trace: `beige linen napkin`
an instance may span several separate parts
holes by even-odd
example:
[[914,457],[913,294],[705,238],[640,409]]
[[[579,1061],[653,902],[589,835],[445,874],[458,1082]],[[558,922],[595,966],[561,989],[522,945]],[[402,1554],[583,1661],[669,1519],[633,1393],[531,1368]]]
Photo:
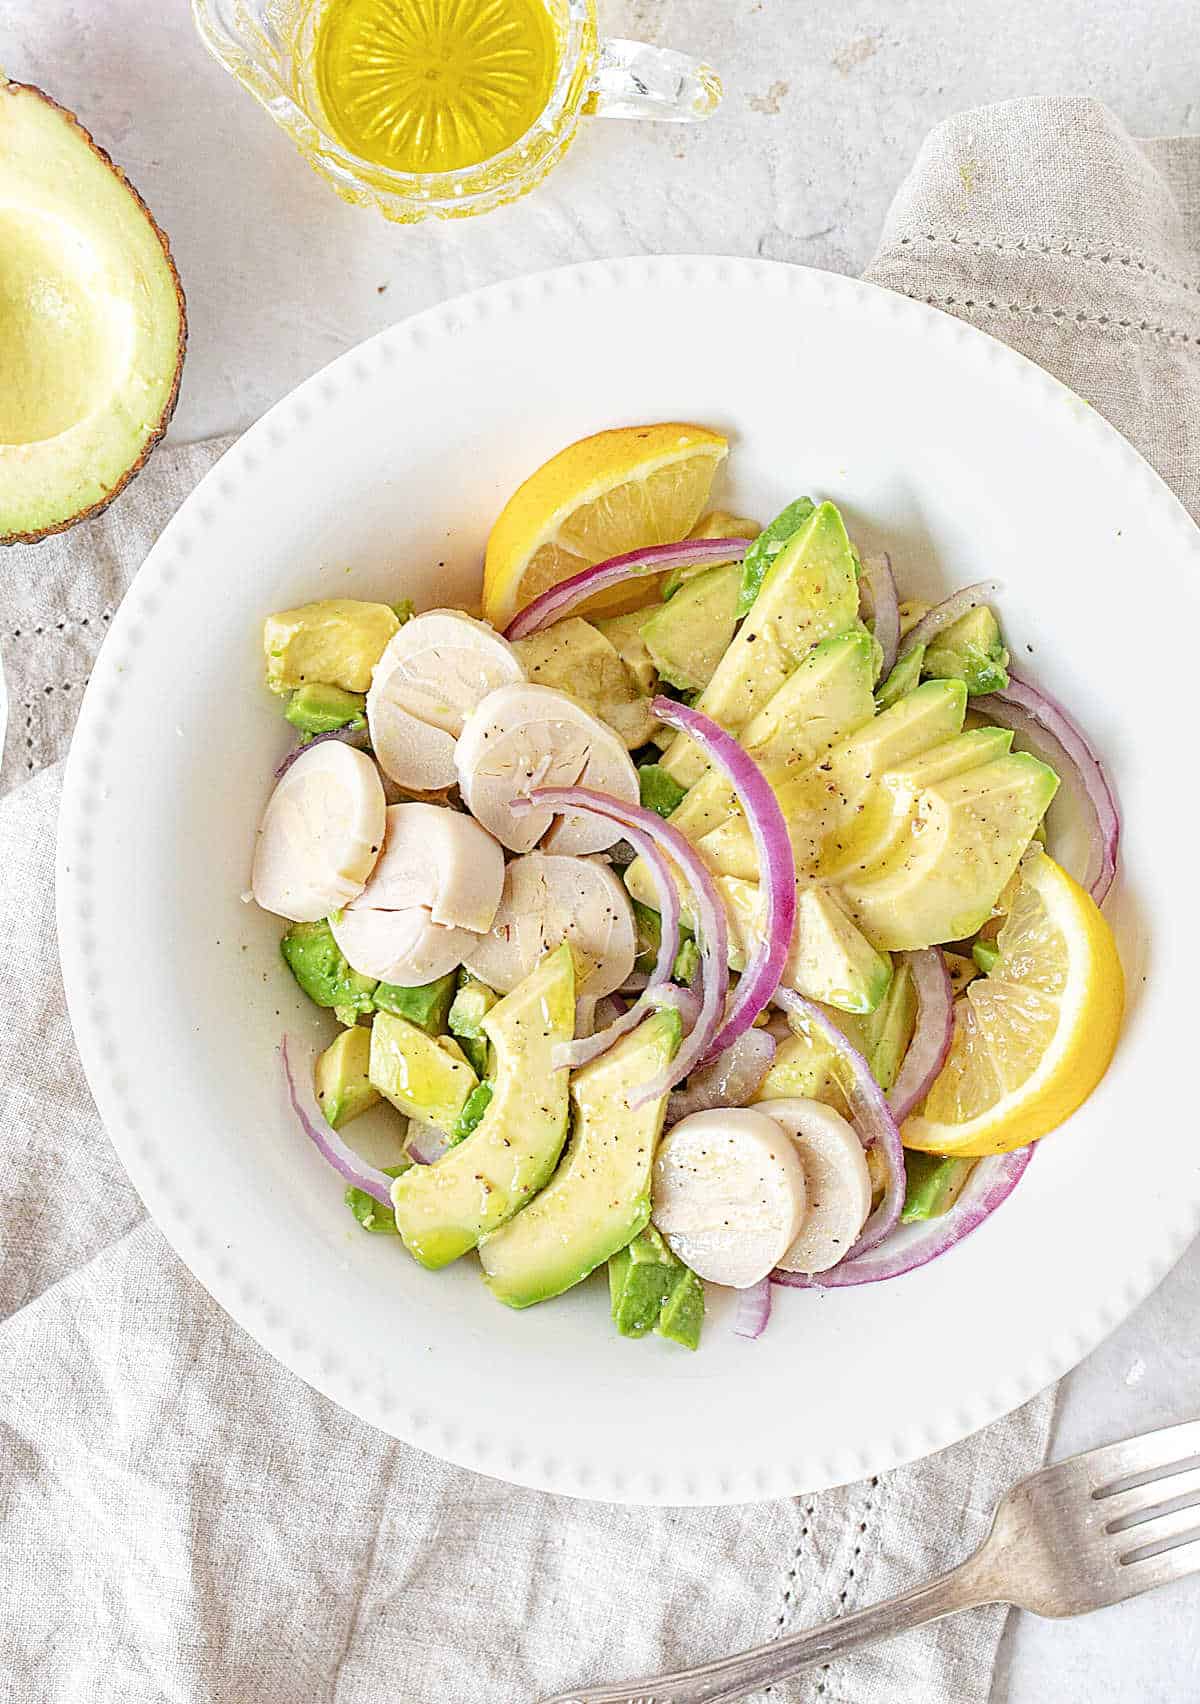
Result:
[[[63,753],[97,645],[131,575],[167,518],[224,445],[163,451],[105,518],[4,561],[0,632],[13,706],[0,786],[0,867],[4,872],[9,994],[0,1050],[0,1424],[0,1697],[51,1704],[373,1704],[527,1704],[576,1680],[627,1675],[721,1653],[891,1593],[948,1564],[981,1538],[996,1494],[1043,1458],[1053,1398],[1048,1394],[953,1450],[879,1480],[762,1506],[710,1511],[628,1510],[529,1493],[449,1467],[359,1424],[275,1364],[207,1298],[149,1223],[96,1118],[70,1038],[53,939],[53,842]],[[1059,373],[1134,438],[1196,512],[1195,421],[1200,392],[1200,143],[1133,143],[1104,109],[1088,102],[1021,102],[959,117],[933,134],[894,206],[871,277],[975,320]],[[908,1636],[771,1693],[785,1704],[978,1704],[986,1698],[1002,1615],[993,1610]]]

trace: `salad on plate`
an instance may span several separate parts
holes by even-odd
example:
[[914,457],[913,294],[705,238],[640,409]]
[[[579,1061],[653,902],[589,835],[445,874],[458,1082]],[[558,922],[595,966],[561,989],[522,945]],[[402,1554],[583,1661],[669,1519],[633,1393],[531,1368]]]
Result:
[[[298,737],[280,765],[255,840],[251,895],[287,923],[281,954],[299,985],[340,1027],[315,1063],[292,1037],[280,1043],[287,1089],[300,1125],[345,1182],[346,1205],[364,1231],[389,1236],[430,1270],[475,1254],[495,1298],[517,1309],[554,1298],[606,1266],[612,1319],[620,1333],[699,1346],[707,1284],[739,1291],[734,1329],[753,1338],[767,1325],[773,1284],[814,1290],[897,1278],[949,1251],[1001,1205],[1023,1176],[1037,1142],[1083,1104],[1108,1068],[1122,1019],[1124,975],[1101,909],[1117,868],[1119,819],[1112,789],[1088,740],[1060,704],[1011,669],[993,583],[962,586],[933,606],[907,599],[887,556],[860,556],[833,501],[798,497],[766,526],[708,506],[727,441],[701,427],[669,423],[609,430],[570,446],[531,475],[501,512],[488,541],[481,611],[370,602],[327,598],[268,616],[264,631],[267,681]],[[1069,873],[1046,851],[1045,814],[1060,789],[1088,825],[1089,868]],[[395,1109],[393,1164],[379,1167],[356,1152],[352,1120],[380,1103]]]

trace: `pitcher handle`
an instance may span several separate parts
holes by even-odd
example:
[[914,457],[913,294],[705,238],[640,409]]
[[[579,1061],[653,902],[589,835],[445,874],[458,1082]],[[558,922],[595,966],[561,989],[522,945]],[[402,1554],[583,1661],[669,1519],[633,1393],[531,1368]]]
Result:
[[583,110],[587,113],[605,117],[646,119],[676,123],[689,123],[708,118],[720,102],[723,92],[721,79],[712,67],[683,53],[629,40],[613,39],[602,42]]

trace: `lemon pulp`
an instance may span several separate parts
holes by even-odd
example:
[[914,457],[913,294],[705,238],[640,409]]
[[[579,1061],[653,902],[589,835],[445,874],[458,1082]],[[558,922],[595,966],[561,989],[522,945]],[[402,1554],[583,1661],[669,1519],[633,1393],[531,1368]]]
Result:
[[542,0],[328,0],[317,22],[313,50],[313,69],[318,95],[330,128],[349,150],[373,164],[406,172],[444,172],[480,164],[517,141],[547,106],[557,73],[558,46],[554,24]]

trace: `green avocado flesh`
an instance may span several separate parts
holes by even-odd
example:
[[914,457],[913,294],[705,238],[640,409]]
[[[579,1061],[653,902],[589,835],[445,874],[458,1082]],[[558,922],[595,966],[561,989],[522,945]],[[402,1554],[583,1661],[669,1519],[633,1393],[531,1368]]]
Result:
[[646,808],[665,818],[669,818],[685,797],[687,790],[682,786],[658,763],[642,764],[638,770],[640,803]]
[[692,1350],[698,1349],[704,1316],[704,1292],[701,1280],[672,1253],[657,1230],[648,1224],[627,1246],[610,1257],[608,1265],[611,1315],[620,1335],[636,1338],[653,1331]]
[[[769,700],[814,645],[852,627],[857,620],[858,590],[853,557],[842,519],[834,505],[823,502],[772,561],[753,604],[696,704],[698,708],[736,736]],[[680,783],[690,786],[708,767],[702,753],[686,735],[679,734],[664,755],[663,764]]]
[[369,1080],[370,1030],[364,1027],[346,1028],[319,1057],[315,1069],[316,1096],[327,1122],[336,1130],[380,1101],[380,1093]]
[[485,1016],[481,1025],[495,1052],[495,1077],[492,1098],[477,1127],[430,1166],[414,1166],[395,1180],[392,1193],[397,1225],[407,1248],[422,1265],[438,1269],[468,1252],[525,1206],[553,1173],[567,1135],[568,1072],[552,1063],[555,1048],[574,1037],[575,975],[570,946],[566,942],[550,954]]
[[698,691],[707,686],[732,637],[742,570],[740,564],[732,563],[706,570],[687,582],[648,618],[641,630],[645,646],[662,679],[678,690]]
[[755,602],[765,577],[775,558],[800,528],[813,514],[815,505],[809,497],[801,497],[791,503],[753,540],[743,560],[736,614],[740,620]]
[[509,1306],[521,1308],[557,1295],[577,1283],[626,1244],[649,1222],[651,1165],[664,1122],[666,1095],[632,1109],[629,1096],[665,1068],[678,1047],[682,1027],[677,1011],[664,1009],[651,1015],[594,1062],[573,1073],[570,1090],[574,1129],[570,1146],[554,1177],[533,1201],[481,1245],[480,1257],[489,1289]]
[[36,88],[8,81],[0,72],[0,543],[34,540],[103,508],[134,475],[165,430],[176,400],[186,338],[184,300],[166,240],[136,192],[73,116]]
[[303,734],[312,736],[349,726],[366,727],[364,694],[347,692],[340,688],[319,683],[310,683],[293,693],[284,712],[287,720]]
[[477,1085],[476,1073],[446,1037],[434,1038],[405,1018],[381,1011],[376,1016],[370,1030],[369,1078],[373,1086],[405,1115],[433,1124],[453,1137],[465,1104]]
[[376,1010],[405,1018],[431,1036],[443,1034],[447,1028],[447,1022],[457,983],[456,973],[450,972],[428,984],[409,987],[379,983],[373,991],[373,1002]]
[[921,670],[929,678],[960,678],[972,696],[998,691],[1007,686],[1009,654],[1004,644],[998,621],[989,606],[981,605],[967,613],[936,636],[926,649]]
[[876,702],[879,710],[887,709],[916,688],[920,681],[926,647],[920,643],[900,658],[876,693]]
[[901,1217],[905,1223],[927,1220],[944,1214],[954,1205],[974,1166],[974,1160],[948,1157],[909,1150],[905,1154],[906,1178],[906,1197]]
[[841,885],[841,895],[849,913],[869,940],[881,949],[897,951],[970,937],[986,922],[1058,787],[1054,772],[1027,753],[1012,754],[922,789],[915,804],[909,833],[880,864]]
[[385,604],[345,598],[319,600],[269,615],[264,622],[262,639],[268,687],[279,694],[299,691],[311,683],[335,687],[347,693],[365,694],[370,685],[373,668],[401,624],[393,609]]
[[280,942],[281,953],[301,988],[317,1005],[327,1008],[339,1008],[348,1016],[368,1013],[373,1009],[372,996],[377,987],[376,982],[351,969],[336,942],[328,923],[323,920],[292,923]]

